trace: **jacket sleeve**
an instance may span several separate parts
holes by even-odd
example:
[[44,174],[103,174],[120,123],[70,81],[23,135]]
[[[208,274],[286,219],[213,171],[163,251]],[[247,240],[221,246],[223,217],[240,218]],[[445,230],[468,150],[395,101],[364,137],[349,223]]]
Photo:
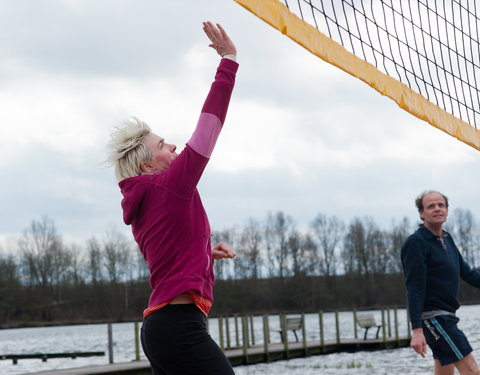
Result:
[[406,283],[408,306],[409,314],[413,329],[422,327],[422,321],[421,317],[424,304],[426,287],[427,268],[426,265],[428,248],[420,239],[409,238],[407,240],[402,248],[401,253],[402,264],[406,278]]
[[236,72],[238,68],[238,63],[229,59],[223,58],[218,66],[214,81],[207,96],[194,132],[187,144],[185,148],[180,154],[172,163],[166,172],[166,187],[181,196],[189,197],[195,189],[209,160],[226,117],[227,112],[232,92],[234,87]]

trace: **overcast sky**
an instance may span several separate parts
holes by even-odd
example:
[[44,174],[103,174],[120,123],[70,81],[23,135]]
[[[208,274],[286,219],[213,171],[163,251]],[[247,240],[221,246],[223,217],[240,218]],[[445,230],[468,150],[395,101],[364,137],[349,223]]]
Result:
[[237,45],[240,68],[226,123],[199,189],[214,231],[243,224],[250,218],[264,219],[268,212],[283,211],[293,217],[299,225],[306,226],[319,212],[349,221],[355,217],[370,216],[383,227],[405,216],[416,222],[413,199],[424,189],[439,189],[451,198],[451,208],[468,208],[477,216],[479,211],[479,152],[407,113],[363,83],[317,58],[231,0],[35,0],[0,1],[0,114],[1,118],[0,157],[1,192],[0,238],[6,247],[15,241],[32,220],[47,214],[67,241],[81,242],[112,227],[128,232],[121,218],[120,195],[112,169],[103,163],[106,157],[105,146],[111,128],[133,115],[149,123],[154,131],[182,149],[193,130],[219,60],[201,29],[204,19],[221,23]]

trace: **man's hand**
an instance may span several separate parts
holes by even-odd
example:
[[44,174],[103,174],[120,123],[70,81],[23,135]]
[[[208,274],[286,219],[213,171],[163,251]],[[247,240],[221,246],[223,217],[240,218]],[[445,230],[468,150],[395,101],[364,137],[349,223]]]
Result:
[[212,248],[212,255],[215,260],[223,259],[227,258],[231,259],[235,257],[236,255],[235,251],[231,248],[229,244],[225,242],[220,242]]
[[412,330],[413,334],[410,345],[415,352],[416,352],[424,358],[427,352],[426,346],[427,346],[425,337],[423,333],[423,329],[421,328],[417,328]]
[[212,43],[208,46],[215,49],[220,56],[231,55],[236,56],[237,52],[234,44],[220,24],[213,25],[210,21],[206,21],[208,22],[203,22],[203,29],[206,34]]

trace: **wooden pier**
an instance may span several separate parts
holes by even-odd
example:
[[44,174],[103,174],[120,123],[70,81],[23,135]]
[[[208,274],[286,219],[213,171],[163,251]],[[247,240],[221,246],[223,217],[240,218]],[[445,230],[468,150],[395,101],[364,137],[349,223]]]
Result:
[[390,339],[384,341],[379,339],[368,339],[370,340],[357,339],[345,340],[339,343],[333,341],[329,342],[320,343],[320,341],[311,341],[306,343],[300,342],[289,342],[287,350],[284,344],[273,344],[251,347],[247,349],[233,349],[225,352],[229,360],[233,366],[255,364],[265,362],[269,362],[303,357],[341,352],[347,352],[368,351],[390,349],[409,346],[410,338],[403,338],[398,340]]
[[48,359],[57,358],[70,358],[74,359],[78,357],[105,356],[105,352],[101,351],[97,351],[93,352],[72,352],[50,353],[43,353],[21,354],[14,354],[0,355],[0,360],[12,360],[12,364],[17,364],[19,359],[40,359],[45,363]]
[[[285,349],[285,345],[277,343],[268,345],[266,353],[264,345],[259,345],[254,347],[233,349],[225,351],[227,357],[233,366],[244,365],[290,359],[315,355],[328,354],[338,352],[346,352],[367,351],[398,348],[408,346],[410,341],[410,338],[403,338],[398,340],[394,339],[389,339],[384,341],[380,339],[371,339],[367,340],[359,339],[346,340],[339,343],[333,342],[324,342],[323,345],[318,341],[307,342],[306,347],[303,342],[289,342],[287,352]],[[36,373],[33,375],[103,375],[107,374],[136,375],[151,375],[151,369],[148,361],[142,360],[123,363],[85,367],[80,368],[41,372]]]
[[[340,317],[338,312],[334,312],[334,316],[329,315],[329,329],[335,327],[335,333],[334,338],[324,339],[323,312],[318,313],[317,340],[307,340],[307,333],[304,314],[294,314],[301,317],[301,325],[297,328],[301,339],[293,338],[293,333],[289,334],[286,315],[279,315],[279,326],[282,333],[281,338],[288,338],[282,342],[273,342],[270,337],[272,333],[276,335],[279,331],[271,329],[268,315],[255,318],[257,323],[254,328],[254,319],[250,316],[218,318],[218,336],[217,341],[233,366],[245,365],[341,352],[352,352],[391,349],[409,346],[410,339],[409,335],[410,329],[407,318],[405,336],[399,336],[399,320],[396,310],[380,310],[381,319],[378,323],[381,334],[379,338],[369,338],[362,332],[358,332],[358,328],[364,328],[359,322],[356,311],[352,313],[353,323],[349,322],[354,331],[349,333],[354,338],[345,339],[345,331],[341,336],[340,327]],[[103,374],[150,375],[151,371],[148,361],[140,359],[138,340],[138,322],[135,326],[136,349],[135,360],[127,363],[113,363],[113,357],[110,358],[110,364],[63,370],[39,372],[33,375],[98,375]],[[111,341],[111,328],[109,328],[109,341]],[[261,318],[261,334],[259,327]],[[280,339],[278,334],[275,339]]]

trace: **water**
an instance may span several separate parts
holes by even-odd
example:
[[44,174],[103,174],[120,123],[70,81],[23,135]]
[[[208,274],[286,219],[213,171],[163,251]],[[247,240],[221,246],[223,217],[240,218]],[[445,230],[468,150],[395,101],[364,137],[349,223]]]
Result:
[[[0,355],[9,354],[20,354],[87,351],[104,351],[106,356],[78,358],[74,359],[68,358],[49,359],[45,363],[39,359],[20,359],[17,365],[13,365],[11,360],[0,360],[0,375],[6,375],[23,374],[35,372],[93,365],[102,365],[108,363],[108,341],[106,324],[96,324],[94,325],[81,325],[12,329],[0,330]],[[128,362],[135,359],[135,332],[133,323],[119,323],[112,326],[114,344],[113,349],[113,357],[115,362]],[[141,351],[141,360],[145,358]]]
[[[403,374],[428,375],[433,374],[433,359],[430,351],[424,359],[409,348],[397,349],[370,352],[342,353],[316,356],[256,365],[235,367],[236,375],[274,374],[279,375],[311,375],[315,374],[330,375],[342,375],[346,374],[365,375],[399,375]],[[480,305],[462,306],[457,315],[460,317],[459,327],[465,332],[474,351],[473,353],[479,360],[477,352],[480,348],[480,333],[478,329],[478,320],[480,316]],[[403,337],[406,328],[400,320],[400,333]],[[406,312],[399,310],[399,319]]]
[[[99,357],[50,359],[46,362],[36,359],[19,360],[17,365],[13,365],[11,360],[0,360],[0,375],[16,375],[56,369],[108,364],[107,324],[51,327],[14,329],[0,330],[0,354],[20,354],[79,351],[105,351],[105,356]],[[433,362],[430,352],[425,360],[408,348],[371,352],[341,353],[309,357],[256,365],[234,367],[237,375],[263,374],[290,375],[328,374],[339,375],[355,373],[361,375],[403,374],[408,373],[419,375],[432,374]],[[128,362],[135,359],[135,332],[133,323],[113,324],[114,362]],[[480,349],[480,333],[477,328],[480,314],[480,305],[463,306],[459,311],[460,328],[464,330],[474,350]],[[353,319],[351,313],[339,313],[341,338],[353,338]],[[319,339],[319,321],[318,314],[307,314],[305,318],[309,340]],[[325,340],[335,340],[335,317],[333,313],[325,313],[323,319]],[[278,316],[271,316],[269,320],[271,331],[271,342],[280,342],[280,336],[276,331],[279,326]],[[254,317],[255,344],[263,344],[261,317]],[[404,337],[407,332],[406,310],[398,310],[399,334]],[[209,328],[211,335],[218,343],[218,319],[209,319]],[[229,323],[232,345],[236,344],[234,319],[230,318]],[[380,311],[375,311],[376,321],[381,322]],[[363,335],[363,330],[359,330],[359,336]],[[142,351],[140,359],[145,359]],[[390,317],[393,325],[393,312]]]

